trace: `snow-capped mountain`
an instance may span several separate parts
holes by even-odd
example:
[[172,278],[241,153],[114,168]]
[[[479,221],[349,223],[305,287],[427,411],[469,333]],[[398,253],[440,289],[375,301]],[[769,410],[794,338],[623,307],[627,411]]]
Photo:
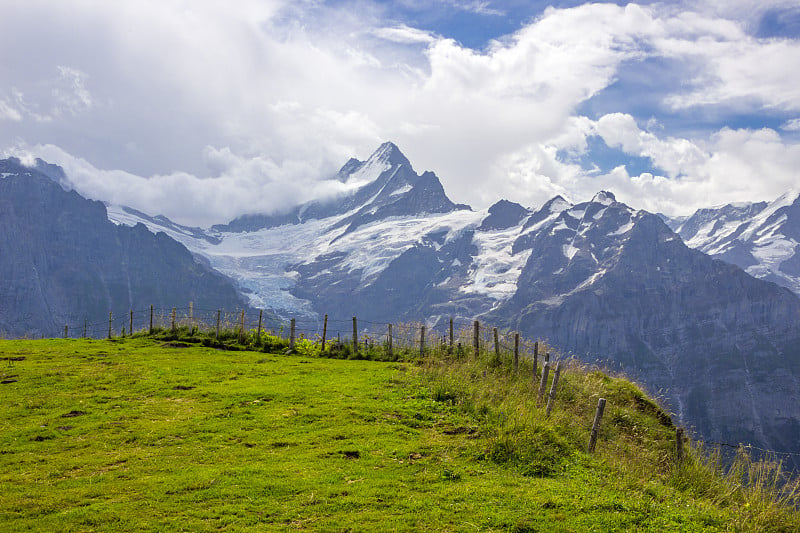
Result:
[[670,226],[680,235],[687,245],[715,257],[739,266],[755,277],[774,282],[800,294],[800,191],[796,190],[787,193],[770,203],[765,202],[727,205],[721,207],[699,210],[686,220],[671,221]]
[[381,145],[375,153],[366,161],[350,159],[333,179],[351,186],[352,193],[323,201],[315,201],[297,206],[285,214],[276,216],[266,215],[247,215],[240,217],[225,225],[214,226],[211,231],[226,232],[248,232],[340,216],[335,228],[346,226],[345,234],[360,226],[390,217],[412,216],[422,214],[446,213],[463,209],[470,210],[469,206],[453,204],[447,197],[437,177],[431,172],[425,172],[421,175],[417,174],[408,160],[393,143],[388,142]]
[[246,215],[207,231],[181,226],[163,217],[151,217],[126,207],[108,206],[109,218],[114,222],[128,225],[143,223],[155,232],[162,231],[184,244],[195,253],[208,259],[215,268],[237,281],[248,294],[253,306],[273,308],[287,315],[313,316],[319,313],[324,301],[310,294],[316,284],[323,286],[330,276],[337,277],[338,290],[347,285],[366,287],[394,261],[406,252],[429,239],[429,234],[452,234],[451,238],[469,226],[478,224],[485,213],[474,213],[468,206],[454,203],[447,198],[439,180],[432,172],[416,173],[408,160],[393,143],[384,143],[367,161],[350,159],[333,179],[351,185],[351,192],[337,198],[300,205],[281,215]]
[[[449,201],[434,173],[417,174],[395,145],[386,143],[365,162],[350,160],[333,179],[353,185],[347,194],[332,201],[303,204],[280,216],[250,215],[206,232],[173,224],[160,217],[142,217],[129,210],[109,208],[109,217],[120,223],[140,222],[174,237],[248,290],[253,307],[270,307],[289,316],[359,316],[374,322],[425,320],[432,326],[451,317],[476,318],[548,341],[560,350],[625,371],[654,392],[660,392],[683,423],[694,426],[702,436],[728,442],[748,442],[771,449],[790,451],[800,439],[800,321],[800,299],[789,291],[748,275],[740,269],[687,247],[660,217],[617,202],[612,193],[600,192],[590,201],[575,205],[557,196],[535,211],[505,200],[479,212]],[[744,206],[730,209],[730,219],[756,212],[772,229],[788,210]],[[699,223],[694,236],[710,232]]]

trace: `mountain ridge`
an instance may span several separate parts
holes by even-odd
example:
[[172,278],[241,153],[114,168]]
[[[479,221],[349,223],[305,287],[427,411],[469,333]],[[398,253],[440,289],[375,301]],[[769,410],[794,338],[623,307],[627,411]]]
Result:
[[774,282],[800,294],[800,190],[791,190],[771,202],[745,203],[698,210],[684,221],[673,221],[669,224],[684,240],[691,247],[740,267],[755,277]]

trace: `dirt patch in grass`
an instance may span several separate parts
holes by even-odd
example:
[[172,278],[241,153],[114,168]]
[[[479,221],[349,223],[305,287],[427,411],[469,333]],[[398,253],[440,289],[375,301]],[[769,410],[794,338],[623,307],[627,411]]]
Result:
[[169,348],[188,348],[192,346],[193,345],[183,342],[178,342],[172,341],[174,342],[167,342],[163,344],[162,343],[162,347]]

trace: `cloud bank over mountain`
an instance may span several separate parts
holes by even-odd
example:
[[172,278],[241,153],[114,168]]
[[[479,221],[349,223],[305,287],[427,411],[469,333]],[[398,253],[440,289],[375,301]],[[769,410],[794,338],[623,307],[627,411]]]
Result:
[[455,201],[483,208],[506,196],[536,206],[559,193],[580,202],[601,189],[613,189],[621,201],[655,211],[686,215],[699,206],[745,200],[770,200],[796,184],[800,153],[800,41],[800,10],[793,1],[704,3],[636,4],[557,2],[553,8],[539,2],[447,2],[431,7],[412,2],[247,0],[224,6],[212,1],[111,3],[97,0],[12,2],[0,21],[0,155],[45,159],[63,166],[79,193],[165,215],[183,223],[209,226],[248,212],[278,213],[308,199],[342,192],[342,184],[328,180],[350,156],[365,157],[384,140],[396,141],[421,170],[434,169]]

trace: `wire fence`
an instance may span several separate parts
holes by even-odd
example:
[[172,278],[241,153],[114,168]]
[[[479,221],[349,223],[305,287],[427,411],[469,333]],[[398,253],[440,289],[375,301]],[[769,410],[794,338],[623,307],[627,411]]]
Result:
[[96,319],[67,324],[51,337],[76,338],[111,338],[158,330],[183,328],[188,327],[199,332],[214,333],[231,330],[289,338],[291,328],[294,323],[294,334],[296,339],[337,339],[341,343],[373,346],[388,343],[390,338],[395,347],[410,348],[423,344],[422,349],[446,348],[465,353],[477,349],[492,349],[510,354],[516,350],[522,353],[532,352],[535,344],[525,339],[518,339],[519,346],[514,347],[514,333],[478,324],[474,332],[476,321],[460,318],[429,325],[419,322],[404,322],[398,323],[371,321],[354,317],[330,317],[287,319],[259,310],[231,310],[199,308],[191,305],[183,307],[152,307],[120,313],[109,312],[107,319]]

